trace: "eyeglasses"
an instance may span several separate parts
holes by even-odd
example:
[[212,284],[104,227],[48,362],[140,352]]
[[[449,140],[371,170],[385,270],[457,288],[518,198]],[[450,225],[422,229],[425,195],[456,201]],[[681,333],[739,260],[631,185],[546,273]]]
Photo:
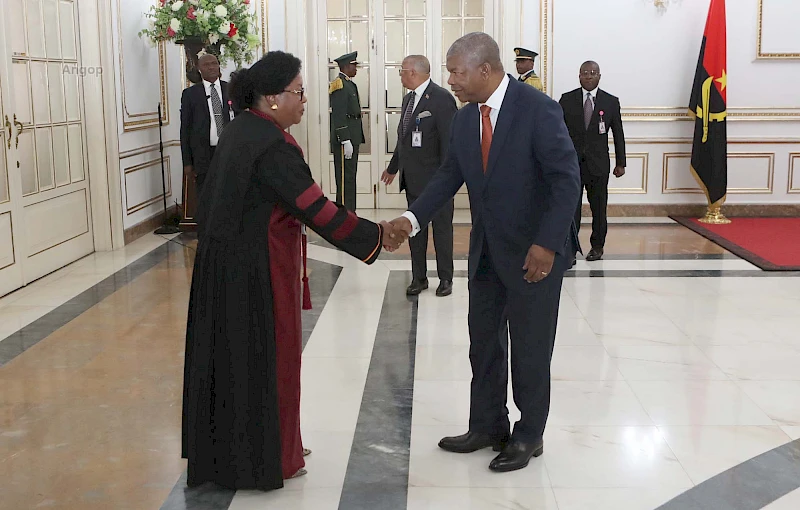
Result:
[[284,90],[284,92],[287,92],[300,95],[299,96],[299,98],[302,102],[304,95],[305,90],[306,89],[302,88],[298,90]]
[[398,74],[401,76],[402,76],[403,72],[409,72],[413,70],[411,69],[406,69],[402,68],[398,70]]
[[580,73],[583,76],[597,76],[600,74],[599,71],[593,70],[581,70]]

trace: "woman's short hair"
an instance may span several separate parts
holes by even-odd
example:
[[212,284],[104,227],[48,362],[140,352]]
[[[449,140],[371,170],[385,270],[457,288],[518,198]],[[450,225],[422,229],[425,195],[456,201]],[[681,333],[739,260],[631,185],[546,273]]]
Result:
[[252,107],[263,96],[281,94],[291,82],[299,75],[301,68],[301,61],[292,54],[280,51],[270,51],[249,68],[238,69],[232,74],[229,89],[229,95],[237,109],[242,110]]

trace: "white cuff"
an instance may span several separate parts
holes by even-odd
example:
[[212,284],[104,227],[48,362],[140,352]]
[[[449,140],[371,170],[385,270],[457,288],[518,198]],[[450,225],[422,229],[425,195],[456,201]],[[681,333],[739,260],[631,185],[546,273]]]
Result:
[[411,211],[407,211],[402,214],[402,217],[408,218],[412,225],[412,231],[410,236],[413,237],[420,232],[420,228],[419,223],[415,215]]

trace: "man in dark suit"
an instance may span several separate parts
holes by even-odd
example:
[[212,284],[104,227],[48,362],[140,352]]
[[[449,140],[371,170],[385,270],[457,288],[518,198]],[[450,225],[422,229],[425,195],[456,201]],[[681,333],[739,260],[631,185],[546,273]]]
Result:
[[[426,56],[412,55],[404,59],[400,73],[402,85],[410,92],[404,97],[402,105],[402,119],[398,127],[398,141],[390,163],[381,180],[388,185],[394,181],[396,175],[400,171],[400,190],[405,190],[409,206],[414,203],[443,161],[447,153],[451,123],[457,109],[453,95],[430,80],[430,64]],[[440,282],[436,292],[436,296],[446,296],[452,294],[453,264],[453,228],[454,200],[450,199],[436,214],[432,220],[438,274]],[[406,291],[407,295],[417,295],[428,288],[426,253],[428,245],[428,230],[426,225],[419,234],[409,240],[412,260],[412,281]]]
[[228,99],[227,82],[220,80],[221,74],[220,65],[215,55],[206,54],[200,57],[198,65],[202,81],[184,90],[181,99],[181,115],[180,138],[184,173],[196,181],[196,196],[199,196],[219,138],[224,128],[233,117],[233,112]]
[[[577,158],[558,104],[543,93],[505,74],[496,42],[484,33],[471,33],[457,40],[447,52],[448,83],[460,101],[469,103],[455,115],[447,158],[421,195],[403,216],[393,221],[393,235],[415,235],[466,182],[469,194],[472,220],[468,266],[470,353],[472,372],[469,430],[465,435],[443,438],[438,446],[452,452],[467,453],[490,447],[501,452],[488,467],[499,472],[521,469],[543,452],[543,435],[549,410],[550,390],[550,364],[554,344],[563,275],[578,246],[573,220],[580,194],[580,178]],[[511,338],[511,368],[514,400],[522,415],[511,436],[506,404],[508,332]]]
[[[625,174],[626,158],[624,133],[621,118],[621,108],[618,98],[598,88],[601,76],[599,67],[597,63],[590,61],[581,66],[579,76],[581,87],[563,95],[560,100],[564,115],[565,121],[579,158],[581,172],[582,188],[586,189],[593,219],[592,224],[591,249],[586,257],[587,261],[600,260],[603,256],[608,227],[607,220],[608,186],[610,174],[610,159],[608,145],[608,132],[613,131],[616,159],[615,167],[613,173],[618,178]],[[577,228],[580,230],[581,204],[579,201],[575,218]]]
[[340,72],[336,79],[329,84],[329,95],[331,111],[330,142],[334,161],[336,189],[336,202],[353,211],[356,209],[356,177],[358,161],[359,147],[365,140],[363,132],[361,107],[358,86],[351,80],[357,75],[357,51],[341,56],[335,60],[339,66]]

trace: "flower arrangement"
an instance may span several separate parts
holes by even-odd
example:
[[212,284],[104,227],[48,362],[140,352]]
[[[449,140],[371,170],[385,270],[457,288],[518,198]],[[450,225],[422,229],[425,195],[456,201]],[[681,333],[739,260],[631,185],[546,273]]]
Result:
[[257,33],[256,16],[249,10],[250,0],[157,0],[158,5],[153,5],[145,15],[149,20],[149,27],[140,31],[139,36],[148,38],[153,44],[164,41],[173,41],[180,44],[188,40],[198,40],[205,46],[207,51],[215,54],[223,66],[232,60],[239,68],[243,63],[253,61],[254,51],[260,43]]

